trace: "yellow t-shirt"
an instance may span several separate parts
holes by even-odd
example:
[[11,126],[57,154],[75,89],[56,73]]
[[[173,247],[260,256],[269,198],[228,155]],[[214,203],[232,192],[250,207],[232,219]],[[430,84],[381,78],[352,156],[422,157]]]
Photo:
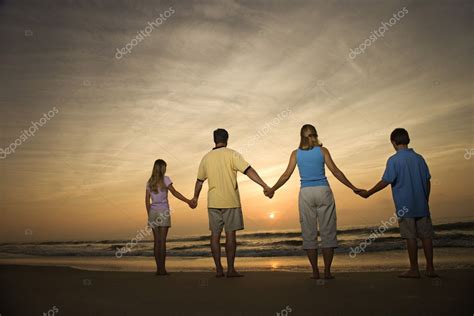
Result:
[[231,149],[224,147],[215,148],[204,156],[200,164],[197,177],[201,181],[208,180],[208,208],[236,208],[241,206],[237,180],[237,171],[244,173],[250,166],[239,153]]

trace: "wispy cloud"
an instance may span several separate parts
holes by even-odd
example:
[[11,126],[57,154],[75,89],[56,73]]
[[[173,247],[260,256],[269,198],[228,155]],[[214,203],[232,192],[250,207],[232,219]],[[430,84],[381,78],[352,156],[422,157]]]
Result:
[[[392,149],[387,139],[393,127],[404,126],[411,132],[414,147],[429,159],[433,174],[444,176],[442,189],[454,196],[450,181],[467,184],[471,181],[464,171],[472,166],[462,158],[463,148],[472,147],[472,104],[469,39],[472,33],[468,27],[471,2],[448,3],[449,11],[438,5],[407,3],[409,14],[383,38],[378,39],[365,53],[352,60],[347,57],[349,49],[360,43],[375,26],[401,7],[398,0],[375,6],[368,2],[299,3],[218,1],[213,2],[161,3],[138,1],[59,3],[6,2],[0,9],[0,36],[5,44],[0,52],[2,62],[0,104],[1,146],[8,144],[39,115],[53,106],[61,107],[61,116],[49,123],[39,136],[24,143],[16,153],[1,163],[1,202],[6,222],[11,228],[0,235],[1,239],[18,239],[28,221],[33,221],[53,236],[79,236],[82,232],[74,223],[87,223],[81,216],[88,213],[88,229],[97,236],[121,235],[119,229],[105,228],[99,232],[93,228],[111,226],[132,230],[143,223],[143,187],[155,158],[161,157],[168,161],[170,174],[178,187],[190,196],[199,159],[212,147],[212,131],[219,126],[230,130],[230,147],[240,148],[267,122],[289,106],[292,113],[244,155],[269,182],[276,180],[299,141],[299,129],[303,123],[315,123],[324,144],[330,149],[337,164],[356,182],[366,186],[377,180]],[[296,201],[297,175],[288,189],[278,193],[278,202],[254,199],[252,190],[260,190],[242,177],[242,198],[253,196],[246,213],[256,220],[264,207],[287,208]],[[130,40],[146,23],[172,5],[177,12],[121,61],[115,59],[116,48]],[[363,217],[377,219],[372,212],[378,209],[391,210],[392,205],[386,203],[388,196],[365,205],[332,181],[341,210],[357,210]],[[180,234],[206,231],[205,212],[188,214],[180,203],[172,201],[178,223],[173,232]],[[470,206],[463,193],[455,216],[468,214]],[[341,224],[360,224],[360,218],[342,211]],[[53,218],[67,226],[67,234],[45,220]],[[105,223],[118,207],[122,217],[113,223]],[[257,220],[249,229],[265,229],[265,223]],[[288,226],[297,227],[297,211]],[[202,226],[197,226],[186,216],[193,216]],[[131,223],[122,219],[126,216],[135,218]],[[25,36],[25,30],[32,30],[31,36]]]

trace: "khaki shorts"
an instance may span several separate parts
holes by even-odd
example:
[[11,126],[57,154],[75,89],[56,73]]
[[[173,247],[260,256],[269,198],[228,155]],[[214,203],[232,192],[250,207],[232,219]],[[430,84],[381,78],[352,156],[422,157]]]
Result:
[[148,226],[152,228],[159,227],[170,227],[171,225],[171,219],[170,212],[169,210],[161,211],[154,210],[150,210],[149,214],[148,215]]
[[402,238],[409,239],[416,239],[417,237],[423,239],[434,238],[434,231],[430,215],[425,217],[409,218],[404,217],[398,219],[400,233]]
[[223,208],[219,209],[213,208],[208,208],[209,222],[209,229],[213,232],[220,233],[225,226],[225,232],[229,232],[244,229],[243,216],[241,208]]
[[303,242],[303,249],[318,249],[318,227],[321,240],[320,248],[334,248],[338,246],[337,237],[337,222],[335,202],[331,188],[327,186],[314,186],[310,187],[304,187],[300,189],[299,198],[299,211]]

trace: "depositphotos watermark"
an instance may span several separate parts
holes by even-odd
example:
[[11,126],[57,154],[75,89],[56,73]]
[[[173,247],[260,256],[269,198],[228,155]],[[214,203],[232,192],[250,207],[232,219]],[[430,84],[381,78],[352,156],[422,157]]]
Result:
[[470,160],[471,158],[474,154],[474,148],[471,148],[470,150],[466,148],[465,147],[465,152],[464,157],[466,160]]
[[125,254],[131,251],[134,246],[138,244],[138,242],[143,240],[143,239],[151,234],[152,234],[152,229],[159,226],[163,221],[166,217],[170,217],[170,211],[165,211],[164,213],[159,215],[154,221],[149,222],[149,224],[143,229],[139,230],[137,235],[133,238],[132,238],[130,242],[126,243],[126,245],[116,250],[115,256],[120,259]]
[[276,316],[286,316],[290,313],[292,312],[292,308],[288,305],[286,307],[279,312],[276,312]]
[[360,253],[364,252],[367,246],[372,244],[373,241],[380,237],[382,237],[387,229],[398,221],[398,217],[402,217],[410,210],[405,206],[399,210],[391,217],[390,217],[388,221],[381,221],[381,225],[370,234],[369,237],[362,242],[355,248],[350,248],[351,250],[349,254],[350,258],[354,258]]
[[117,48],[117,51],[114,57],[119,60],[126,54],[131,53],[132,49],[146,38],[150,36],[154,29],[159,27],[162,24],[170,17],[175,13],[175,8],[171,7],[162,13],[154,21],[146,23],[149,25],[143,29],[137,32],[137,35],[128,43],[123,47],[121,49]]
[[6,148],[0,148],[0,159],[4,159],[10,154],[15,153],[16,149],[21,145],[28,140],[29,137],[33,137],[40,127],[42,127],[57,114],[59,113],[59,110],[56,106],[46,113],[43,113],[43,117],[41,117],[38,121],[32,122],[30,127],[26,130],[23,130],[20,136]]
[[396,13],[394,13],[392,18],[390,18],[388,22],[382,22],[380,27],[376,30],[372,31],[367,39],[366,39],[356,48],[350,50],[349,57],[351,60],[355,59],[357,55],[364,53],[366,49],[374,43],[378,38],[383,37],[385,32],[389,30],[389,28],[395,25],[399,21],[408,13],[408,9],[404,6],[401,10]]
[[258,129],[256,134],[249,138],[245,144],[240,148],[239,148],[238,152],[242,154],[246,153],[249,149],[249,148],[253,146],[257,143],[265,136],[270,133],[271,130],[278,125],[291,114],[291,110],[287,107],[286,109],[282,111],[275,117],[270,121],[265,123],[262,127]]
[[53,316],[57,314],[58,312],[59,314],[59,308],[54,305],[52,308],[50,308],[47,312],[43,312],[43,315],[46,316]]

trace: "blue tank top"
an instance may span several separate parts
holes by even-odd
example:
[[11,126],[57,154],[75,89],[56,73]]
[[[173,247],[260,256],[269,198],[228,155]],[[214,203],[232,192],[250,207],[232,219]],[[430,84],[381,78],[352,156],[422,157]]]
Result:
[[298,149],[296,155],[297,163],[299,171],[301,182],[301,187],[318,186],[330,186],[325,175],[325,171],[324,156],[321,150],[321,147],[317,146],[309,150],[304,150]]

